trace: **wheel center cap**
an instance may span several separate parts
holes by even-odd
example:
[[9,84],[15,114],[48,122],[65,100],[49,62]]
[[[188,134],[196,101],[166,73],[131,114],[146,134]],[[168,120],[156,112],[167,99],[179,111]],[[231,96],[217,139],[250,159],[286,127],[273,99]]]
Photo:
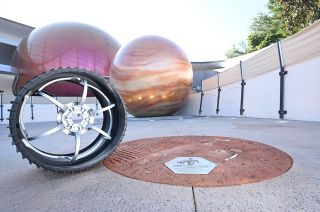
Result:
[[80,105],[76,102],[72,102],[72,103],[67,104],[67,109],[64,111],[59,111],[57,115],[57,122],[63,125],[62,131],[68,135],[76,133],[84,134],[88,131],[90,126],[94,123],[94,114],[92,110],[88,105],[84,104]]

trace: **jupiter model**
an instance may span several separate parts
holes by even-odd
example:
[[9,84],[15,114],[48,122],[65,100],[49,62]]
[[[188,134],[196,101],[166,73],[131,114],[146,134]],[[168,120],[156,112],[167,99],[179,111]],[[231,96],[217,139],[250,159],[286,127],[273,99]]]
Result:
[[117,90],[123,98],[130,113],[135,116],[139,117],[171,115],[177,111],[187,98],[191,89],[192,79],[192,67],[185,54],[176,44],[164,38],[156,36],[146,36],[134,40],[120,49],[116,55],[111,67],[110,77]]

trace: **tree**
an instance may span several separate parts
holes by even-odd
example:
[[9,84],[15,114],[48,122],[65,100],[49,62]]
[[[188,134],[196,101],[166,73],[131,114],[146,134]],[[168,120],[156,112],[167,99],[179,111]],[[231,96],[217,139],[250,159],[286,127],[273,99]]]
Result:
[[281,9],[281,14],[283,18],[285,28],[289,35],[291,35],[297,32],[313,23],[315,21],[319,19],[320,19],[320,0],[276,0],[276,4],[280,5]]
[[246,51],[248,53],[258,50],[267,46],[273,43],[282,38],[286,37],[286,33],[282,30],[281,24],[282,25],[281,19],[278,19],[276,14],[272,13],[268,14],[259,13],[257,17],[254,18],[253,22],[250,27],[250,32],[248,37],[247,40],[248,43]]
[[226,57],[228,58],[232,58],[240,56],[246,54],[246,51],[247,47],[245,42],[243,41],[241,41],[238,45],[234,45],[233,44],[232,49],[228,50],[225,54]]
[[282,39],[294,34],[299,31],[308,26],[320,18],[320,0],[269,0],[267,7],[268,9],[268,13],[260,13],[254,18],[249,30],[249,34],[247,38],[247,43],[244,50],[238,48],[234,45],[232,49],[226,52],[225,54],[228,58],[237,56],[255,51],[270,45],[278,40]]

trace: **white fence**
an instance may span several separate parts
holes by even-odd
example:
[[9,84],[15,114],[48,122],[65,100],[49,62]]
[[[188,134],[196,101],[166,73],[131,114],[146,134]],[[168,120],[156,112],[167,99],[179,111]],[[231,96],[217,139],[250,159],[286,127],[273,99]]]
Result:
[[[287,113],[283,118],[293,120],[320,121],[320,20],[309,27],[298,33],[282,41],[280,47],[280,52],[282,51],[284,67],[288,74],[284,75],[284,109]],[[244,111],[243,116],[247,117],[270,118],[279,118],[280,102],[280,78],[279,73],[280,69],[279,54],[277,45],[273,44],[257,54],[242,62],[243,72],[243,80],[247,83],[244,87],[243,106]],[[203,81],[203,98],[202,102],[201,115],[240,116],[241,84],[240,63],[213,77]],[[186,103],[177,113],[177,115],[199,115],[201,93],[191,94],[189,99]],[[221,89],[218,115],[216,111],[219,85]]]

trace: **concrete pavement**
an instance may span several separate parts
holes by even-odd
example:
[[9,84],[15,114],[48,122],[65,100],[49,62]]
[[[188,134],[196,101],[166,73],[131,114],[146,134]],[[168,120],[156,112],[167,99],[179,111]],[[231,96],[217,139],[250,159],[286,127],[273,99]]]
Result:
[[[37,170],[35,166],[29,166],[28,160],[21,160],[21,154],[15,153],[15,147],[11,145],[11,139],[7,137],[9,132],[4,124],[0,126],[0,211],[147,211],[285,211],[320,211],[320,123],[310,122],[287,121],[263,119],[217,117],[163,117],[165,118],[141,119],[131,118],[128,123],[128,130],[124,141],[150,137],[185,135],[210,135],[236,137],[264,143],[278,148],[288,153],[294,160],[293,167],[285,174],[272,179],[257,183],[238,186],[207,188],[193,188],[156,184],[127,178],[111,171],[101,165],[86,172],[70,175],[59,174]],[[47,129],[45,124],[33,124],[39,131]]]

